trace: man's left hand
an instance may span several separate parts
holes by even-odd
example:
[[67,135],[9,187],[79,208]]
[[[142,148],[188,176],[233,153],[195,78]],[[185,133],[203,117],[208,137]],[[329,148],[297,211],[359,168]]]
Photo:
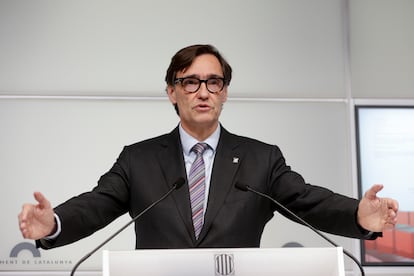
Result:
[[366,192],[364,196],[361,200],[359,204],[357,216],[357,220],[361,227],[369,231],[376,232],[381,232],[384,230],[393,228],[397,222],[398,204],[396,200],[389,198],[383,198],[377,197],[377,193],[383,189],[383,185],[379,184],[375,184]]

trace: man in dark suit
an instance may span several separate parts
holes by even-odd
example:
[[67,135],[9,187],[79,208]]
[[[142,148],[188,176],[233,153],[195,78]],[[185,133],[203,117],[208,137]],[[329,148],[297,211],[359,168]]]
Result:
[[227,91],[231,78],[231,67],[214,47],[207,45],[193,45],[180,50],[172,59],[166,77],[168,97],[180,118],[180,124],[170,133],[125,147],[110,171],[103,175],[94,189],[71,199],[53,209],[47,199],[39,192],[34,193],[38,204],[25,204],[19,216],[19,224],[23,237],[37,240],[38,247],[51,248],[74,242],[95,232],[126,212],[132,216],[136,215],[167,192],[180,176],[187,180],[184,187],[177,190],[143,216],[135,223],[136,239],[136,248],[246,247],[259,247],[263,229],[278,208],[270,200],[236,189],[235,183],[243,183],[274,198],[313,226],[323,231],[349,237],[364,239],[377,237],[382,230],[395,225],[398,208],[397,200],[376,197],[382,186],[374,185],[360,201],[333,192],[324,188],[307,184],[300,175],[287,166],[279,148],[256,140],[231,134],[218,122],[223,105],[227,99]]

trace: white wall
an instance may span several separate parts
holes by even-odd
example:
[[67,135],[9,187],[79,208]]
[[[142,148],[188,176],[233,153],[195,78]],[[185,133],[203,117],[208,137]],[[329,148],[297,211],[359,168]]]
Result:
[[[30,256],[19,256],[31,264],[10,264],[9,252],[14,245],[23,241],[18,231],[16,217],[23,202],[31,202],[34,189],[44,191],[55,205],[73,195],[93,187],[98,177],[110,167],[124,145],[171,130],[179,120],[164,94],[164,74],[172,55],[180,48],[195,43],[210,43],[218,47],[233,67],[234,75],[230,89],[230,99],[223,112],[222,122],[228,130],[278,145],[282,148],[288,163],[311,183],[324,186],[351,196],[356,196],[352,114],[354,100],[414,99],[413,1],[326,0],[200,1],[180,0],[122,1],[26,1],[0,0],[0,165],[5,198],[0,203],[2,221],[6,221],[0,230],[0,271],[21,269],[15,275],[34,275],[35,271],[44,274],[44,270],[69,270],[78,259],[126,221],[126,216],[93,236],[73,245],[41,253],[43,261],[64,260],[73,264],[35,264]],[[263,247],[277,247],[294,240],[309,246],[327,246],[308,230],[277,215],[267,227],[263,237]],[[129,229],[106,247],[112,249],[133,249],[134,241],[133,229]],[[413,269],[380,269],[367,269],[369,275],[412,275]],[[347,238],[331,237],[358,257],[358,242]],[[100,253],[81,265],[81,270],[97,270],[100,266]],[[347,274],[356,275],[357,268],[345,257]]]
[[363,0],[363,1],[353,0],[350,6],[350,17],[352,82],[352,93],[355,98],[384,98],[405,99],[414,97],[414,29],[411,27],[414,26],[414,1],[408,0],[399,0],[395,1],[385,0]]
[[1,93],[7,94],[90,95],[109,95],[158,96],[163,95],[164,85],[163,78],[171,57],[179,49],[190,44],[201,43],[210,43],[217,46],[234,67],[234,81],[231,92],[233,96],[270,97],[340,97],[344,96],[342,13],[340,1],[317,0],[313,1],[239,1],[235,0],[223,1],[214,0],[209,2],[188,0],[170,1],[157,0],[137,1],[100,1],[96,0],[80,1],[11,1],[1,1],[0,29],[2,40],[0,47],[0,73]]

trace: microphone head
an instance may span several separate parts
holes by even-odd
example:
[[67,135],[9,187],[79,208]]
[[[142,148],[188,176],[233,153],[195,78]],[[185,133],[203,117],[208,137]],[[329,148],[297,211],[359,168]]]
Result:
[[238,181],[235,185],[236,188],[243,191],[248,191],[249,186],[245,184],[239,182]]
[[182,177],[178,178],[174,183],[175,187],[176,190],[182,187],[185,182],[185,179]]

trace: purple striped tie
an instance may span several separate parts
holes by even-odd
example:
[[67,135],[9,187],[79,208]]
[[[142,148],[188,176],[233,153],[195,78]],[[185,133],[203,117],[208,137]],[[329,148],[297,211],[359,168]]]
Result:
[[196,158],[193,163],[190,169],[189,176],[189,185],[190,197],[192,212],[192,216],[195,234],[196,239],[198,239],[200,233],[203,225],[203,214],[205,187],[205,167],[203,158],[203,154],[205,150],[209,147],[206,143],[198,143],[190,150],[196,153]]

